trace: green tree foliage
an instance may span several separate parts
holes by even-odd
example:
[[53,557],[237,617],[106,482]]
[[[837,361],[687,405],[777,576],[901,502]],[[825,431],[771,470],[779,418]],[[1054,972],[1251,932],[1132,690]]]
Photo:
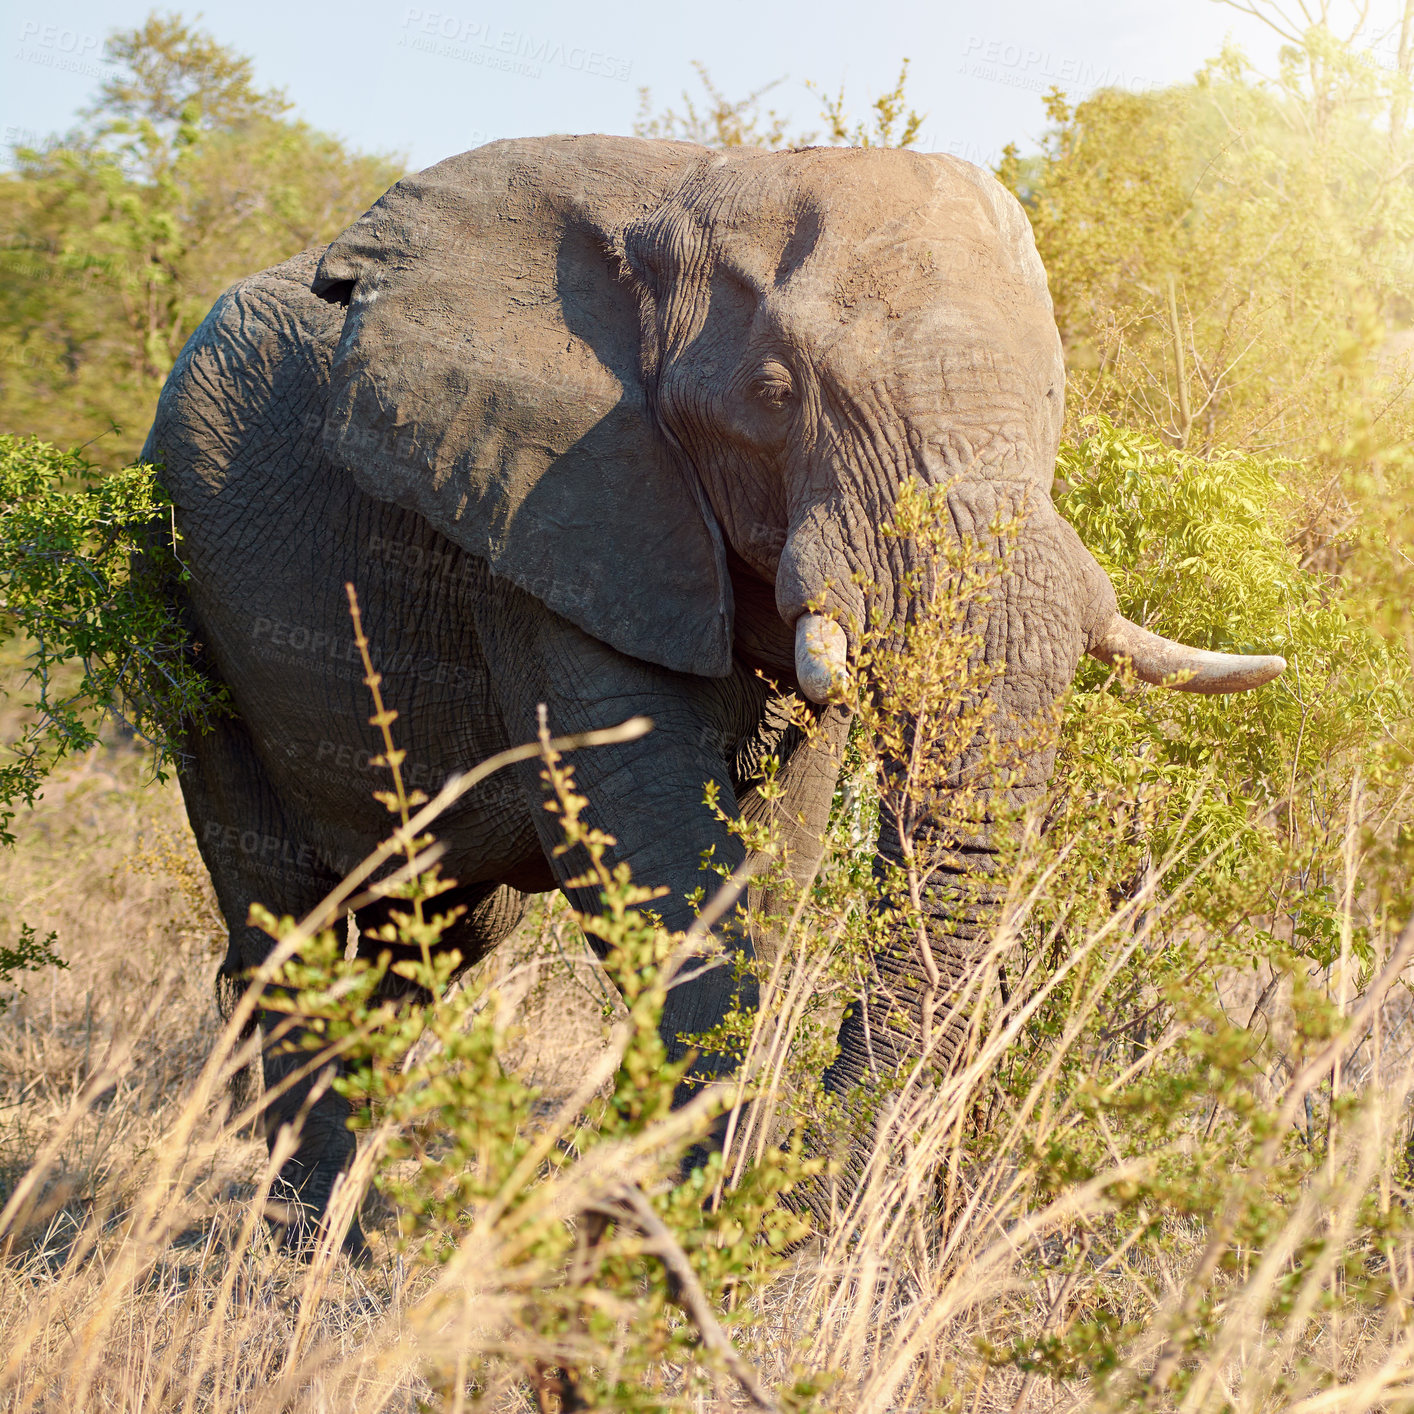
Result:
[[[68,963],[53,950],[58,935],[51,931],[42,939],[37,936],[34,927],[22,923],[15,947],[0,945],[0,986],[14,986],[16,973],[37,971],[46,967],[68,968]],[[10,998],[0,994],[0,1017],[10,1005]]]
[[1103,90],[1075,105],[1054,90],[1046,100],[1054,126],[1036,155],[1007,149],[998,173],[1026,204],[1050,284],[1068,360],[1070,435],[1094,414],[1210,460],[1214,477],[1232,473],[1231,451],[1284,457],[1281,529],[1303,568],[1324,572],[1333,596],[1408,652],[1413,649],[1406,607],[1414,593],[1414,362],[1408,355],[1414,318],[1414,139],[1408,123],[1414,8],[1406,4],[1396,47],[1376,52],[1359,29],[1368,10],[1355,6],[1352,27],[1338,34],[1333,2],[1304,7],[1297,26],[1265,0],[1241,7],[1273,24],[1284,42],[1276,75],[1263,78],[1230,48],[1200,71],[1193,83],[1147,93]]
[[[179,16],[151,14],[140,28],[114,32],[106,44],[106,58],[120,69],[101,85],[97,99],[84,114],[119,133],[151,126],[173,144],[181,127],[194,125],[203,129],[237,128],[249,123],[285,117],[293,106],[281,91],[256,89],[251,59],[223,47],[207,34],[192,30]],[[153,153],[160,162],[164,153]]]
[[[1196,767],[1220,750],[1254,801],[1285,798],[1293,779],[1311,783],[1340,761],[1344,772],[1327,784],[1343,794],[1351,771],[1386,782],[1408,761],[1398,733],[1411,708],[1402,656],[1371,631],[1328,576],[1303,565],[1287,536],[1301,470],[1295,463],[1232,451],[1202,458],[1169,448],[1154,435],[1116,427],[1103,417],[1090,418],[1079,441],[1063,447],[1058,468],[1068,486],[1059,506],[1109,575],[1127,617],[1202,648],[1237,653],[1281,652],[1291,668],[1267,690],[1227,699],[1190,694],[1145,694],[1177,728],[1163,754]],[[1089,661],[1078,679],[1082,692],[1094,687],[1109,670]]]
[[1039,153],[1026,158],[1008,147],[998,173],[1026,204],[1050,282],[1071,373],[1072,413],[1104,412],[1118,422],[1160,431],[1173,445],[1206,450],[1222,446],[1300,454],[1315,452],[1377,416],[1407,421],[1407,370],[1391,381],[1379,357],[1387,331],[1409,325],[1414,193],[1406,119],[1407,76],[1317,24],[1283,48],[1279,74],[1263,79],[1231,48],[1203,68],[1192,83],[1146,93],[1104,89],[1074,106],[1056,89],[1046,99],[1053,126]]
[[184,578],[165,500],[151,467],[135,466],[102,476],[77,455],[34,440],[0,435],[0,645],[13,638],[29,645],[27,682],[34,694],[29,723],[18,741],[7,743],[0,761],[0,843],[14,843],[7,827],[18,804],[32,804],[53,767],[66,756],[94,745],[106,713],[117,710],[157,750],[159,766],[171,758],[182,732],[202,727],[220,698],[193,665],[186,631],[173,614],[168,592]]
[[177,353],[217,294],[233,280],[332,236],[401,174],[396,159],[359,154],[290,116],[288,99],[255,86],[250,63],[175,16],[153,15],[140,27],[112,35],[107,54],[119,66],[73,132],[44,148],[17,150],[17,170],[0,181],[5,279],[0,285],[0,427],[72,446],[116,428],[101,446],[104,463],[119,466],[139,450],[159,387]]
[[[1058,504],[1114,583],[1121,611],[1134,621],[1201,647],[1228,652],[1279,652],[1289,660],[1285,674],[1264,689],[1228,698],[1128,687],[1120,675],[1089,659],[1081,666],[1068,715],[1056,783],[1062,835],[1082,826],[1083,801],[1119,787],[1154,806],[1143,837],[1134,835],[1136,869],[1199,833],[1231,842],[1212,861],[1219,874],[1249,873],[1271,890],[1256,911],[1289,914],[1288,941],[1328,966],[1338,904],[1331,885],[1344,868],[1342,855],[1353,794],[1388,811],[1387,830],[1395,833],[1410,821],[1403,783],[1414,753],[1414,712],[1406,655],[1375,632],[1363,610],[1326,574],[1303,564],[1289,537],[1301,467],[1241,452],[1202,457],[1173,450],[1153,435],[1119,428],[1098,415],[1087,422],[1080,440],[1063,448],[1059,467],[1069,487]],[[1376,914],[1392,900],[1372,894],[1365,905]]]

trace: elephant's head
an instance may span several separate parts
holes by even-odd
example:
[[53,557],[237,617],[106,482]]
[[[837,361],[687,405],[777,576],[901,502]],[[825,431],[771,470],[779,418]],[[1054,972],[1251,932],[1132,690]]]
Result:
[[[735,574],[772,588],[782,631],[794,633],[797,682],[806,696],[823,702],[847,675],[867,606],[898,622],[910,612],[911,542],[882,533],[905,481],[944,486],[955,533],[985,536],[997,514],[1022,516],[1004,586],[972,623],[995,675],[999,723],[1033,721],[1064,694],[1081,654],[1130,659],[1139,678],[1214,693],[1255,686],[1282,671],[1282,660],[1199,653],[1126,622],[1103,572],[1051,505],[1050,490],[1063,413],[1064,369],[1045,279],[1023,210],[991,176],[956,159],[880,149],[718,154],[685,144],[589,137],[494,143],[400,183],[328,249],[314,288],[350,309],[333,371],[332,449],[371,494],[415,507],[443,532],[586,630],[627,653],[685,672],[721,676],[732,663]],[[895,1048],[886,1038],[847,1035],[840,1080]],[[940,947],[961,967],[969,929],[940,922]],[[1027,761],[1018,788],[1039,789],[1052,767],[1045,747]],[[986,837],[978,841],[977,903],[984,897]]]

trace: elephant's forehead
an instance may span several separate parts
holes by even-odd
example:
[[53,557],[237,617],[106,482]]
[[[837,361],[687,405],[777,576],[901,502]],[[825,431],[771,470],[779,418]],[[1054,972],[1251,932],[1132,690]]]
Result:
[[832,221],[879,224],[901,218],[930,204],[941,171],[932,159],[915,153],[889,149],[816,149],[785,152],[724,154],[712,159],[687,195],[695,207],[719,206],[717,217],[731,224],[756,222],[772,214],[789,217],[809,211]]
[[988,173],[949,156],[884,149],[810,149],[798,152],[722,156],[709,162],[678,194],[695,218],[711,228],[728,251],[744,261],[769,262],[774,268],[760,271],[763,285],[802,276],[817,280],[826,269],[834,280],[852,281],[865,289],[899,286],[934,276],[940,269],[969,269],[974,275],[1019,277],[1044,299],[1045,284],[1026,218],[1015,199]]

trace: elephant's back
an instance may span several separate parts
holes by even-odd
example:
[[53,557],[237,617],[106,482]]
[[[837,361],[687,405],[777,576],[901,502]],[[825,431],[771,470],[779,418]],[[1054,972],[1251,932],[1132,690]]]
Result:
[[184,592],[206,658],[230,688],[244,716],[256,720],[271,701],[279,711],[291,690],[298,690],[298,674],[272,673],[262,666],[261,641],[273,623],[298,624],[310,630],[314,619],[331,611],[318,603],[336,585],[319,583],[340,571],[349,482],[327,463],[322,447],[330,365],[343,311],[314,295],[309,285],[322,252],[317,247],[236,283],[224,292],[185,344],[164,386],[143,456],[156,462],[174,506],[179,555],[188,573]]
[[287,462],[315,453],[320,443],[330,363],[343,323],[343,310],[316,296],[309,286],[325,247],[313,247],[275,266],[239,281],[222,294],[183,347],[163,387],[142,458],[163,465],[163,482],[179,511],[219,493],[242,469],[278,458]]

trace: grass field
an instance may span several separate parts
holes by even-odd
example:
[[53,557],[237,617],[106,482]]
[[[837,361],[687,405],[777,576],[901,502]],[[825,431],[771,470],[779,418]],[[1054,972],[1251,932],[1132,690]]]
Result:
[[[259,1230],[247,1241],[220,1330],[208,1323],[266,1164],[265,1141],[217,1125],[223,1095],[195,1117],[187,1111],[194,1085],[221,1027],[212,983],[225,935],[174,783],[155,784],[142,750],[122,742],[96,749],[51,784],[39,806],[21,822],[18,850],[0,857],[0,926],[14,934],[21,918],[43,935],[53,931],[69,969],[43,971],[0,1019],[0,1193],[9,1198],[50,1134],[62,1133],[38,1201],[17,1241],[12,1229],[0,1284],[0,1333],[7,1408],[175,1408],[200,1390],[196,1408],[242,1408],[287,1366],[308,1269],[278,1253]],[[498,956],[505,1006],[516,1013],[506,1059],[551,1094],[563,1093],[604,1045],[603,977],[571,919],[536,918]],[[390,1214],[374,1210],[369,1232],[379,1259],[364,1273],[340,1265],[314,1330],[300,1330],[300,1345],[318,1347],[317,1365],[385,1341],[414,1301],[417,1279],[388,1249]],[[140,1200],[156,1154],[194,1119],[196,1135],[163,1205],[151,1249],[111,1266],[105,1243]],[[392,1401],[367,1406],[413,1409],[425,1386],[407,1374],[393,1380]],[[193,1361],[212,1336],[205,1377],[190,1384]],[[92,1369],[75,1367],[75,1345],[93,1357]]]
[[[585,1350],[584,1334],[526,1323],[524,1294],[563,1281],[516,1254],[513,1229],[473,1220],[449,1263],[429,1263],[398,1237],[393,1206],[375,1192],[363,1201],[374,1261],[355,1268],[325,1248],[308,1264],[278,1252],[258,1216],[271,1175],[263,1141],[226,1120],[226,1092],[202,1073],[221,1028],[210,983],[224,939],[174,785],[151,785],[142,751],[115,740],[70,765],[20,824],[19,848],[0,858],[0,928],[52,932],[69,969],[39,972],[0,1020],[0,1243],[0,1407],[9,1410],[386,1410],[569,1407],[556,1372],[580,1357],[608,1372],[632,1351],[634,1304],[606,1289],[597,1308],[619,1335]],[[1287,1065],[1268,1064],[1256,1086],[1295,1132],[1312,1126],[1311,1094],[1330,1141],[1275,1203],[1260,1243],[1247,1231],[1214,1250],[1225,1201],[1239,1208],[1287,1180],[1290,1144],[1249,1148],[1246,1175],[1209,1174],[1212,1210],[1152,1212],[1122,1196],[1156,1167],[1200,1154],[1215,1116],[1196,1111],[1147,1159],[1128,1147],[1043,1192],[1026,1160],[1081,1122],[1047,1073],[1022,1097],[998,1143],[962,1148],[1015,1033],[982,1033],[973,1065],[952,1084],[913,1103],[899,1148],[864,1176],[841,1228],[798,1247],[748,1299],[733,1339],[772,1403],[855,1411],[1170,1408],[1190,1410],[1389,1410],[1414,1406],[1414,1245],[1401,1218],[1410,1036],[1402,993],[1348,995],[1364,1029],[1338,1074],[1353,1103],[1332,1121],[1318,1053],[1283,1037],[1290,1000],[1260,977],[1217,978],[1219,1003]],[[564,910],[540,909],[488,964],[505,1068],[541,1086],[539,1116],[607,1084],[621,1007]],[[728,1364],[708,1353],[699,1362],[663,1361],[640,1407],[751,1405]],[[592,1153],[540,1184],[568,1212],[607,1177]],[[1101,1384],[1073,1355],[1109,1338],[1116,1355]],[[768,995],[761,1029],[799,1025],[800,1005]],[[953,1175],[942,1217],[927,1187],[940,1167]],[[1078,984],[1070,1006],[1081,1021],[1103,988]],[[1083,938],[1073,952],[1107,967],[1101,938]],[[1151,1373],[1167,1359],[1178,1373],[1157,1389]],[[804,1375],[816,1388],[789,1394]]]

